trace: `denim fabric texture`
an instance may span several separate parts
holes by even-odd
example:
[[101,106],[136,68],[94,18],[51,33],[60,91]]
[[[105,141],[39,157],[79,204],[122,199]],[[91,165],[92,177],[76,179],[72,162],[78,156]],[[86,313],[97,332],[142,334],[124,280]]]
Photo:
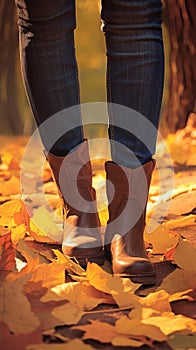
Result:
[[[161,21],[162,5],[160,0],[102,0],[101,18],[103,22],[103,31],[105,35],[107,62],[107,100],[109,104],[109,138],[115,142],[111,144],[112,160],[121,165],[134,168],[140,164],[135,161],[136,157],[127,156],[118,145],[122,144],[132,151],[142,164],[146,163],[151,158],[155,151],[157,133],[153,132],[148,135],[151,145],[149,150],[140,139],[130,132],[131,126],[131,119],[126,114],[126,120],[122,124],[129,127],[125,128],[118,127],[119,121],[125,118],[123,110],[115,109],[113,103],[128,107],[135,111],[135,119],[138,112],[145,117],[158,129],[163,87],[164,69],[164,58]],[[79,105],[80,99],[77,62],[75,54],[74,31],[76,26],[75,7],[75,0],[16,0],[18,11],[18,19],[20,43],[20,50],[22,70],[27,93],[34,117],[38,126],[49,117],[71,106]],[[66,155],[70,150],[84,139],[82,126],[73,129],[60,138],[50,150],[55,155]],[[81,125],[81,115],[79,106],[76,113],[74,114],[75,124]],[[47,135],[41,135],[43,143],[47,150]],[[147,132],[143,126],[138,123],[141,133]],[[72,125],[73,121],[66,117],[64,122]]]

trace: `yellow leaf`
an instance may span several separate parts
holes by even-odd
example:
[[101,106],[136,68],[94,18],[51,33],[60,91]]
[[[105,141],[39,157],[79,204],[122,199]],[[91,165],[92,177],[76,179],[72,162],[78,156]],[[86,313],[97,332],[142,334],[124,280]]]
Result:
[[124,316],[117,320],[116,323],[115,328],[118,333],[135,336],[144,336],[157,341],[165,341],[167,338],[159,328],[158,323],[155,325],[147,324],[143,324],[141,320],[134,318],[136,319],[131,319],[126,316]]
[[90,310],[97,306],[98,305],[105,302],[108,303],[112,301],[112,298],[107,296],[105,293],[98,291],[93,287],[87,284],[83,284],[78,282],[68,282],[70,283],[65,283],[52,288],[42,297],[41,301],[46,302],[53,300],[54,301],[67,300],[76,305],[81,309],[85,311],[86,310]]
[[70,340],[69,342],[61,344],[38,344],[28,345],[26,348],[26,350],[73,350],[77,349],[84,350],[93,350],[93,348],[89,345],[85,344],[82,340],[78,339],[73,339],[75,340]]
[[90,285],[91,285],[97,289],[106,293],[113,295],[113,293],[120,292],[130,292],[134,293],[138,288],[141,284],[135,284],[130,281],[130,279],[126,278],[115,277],[108,273],[104,271],[101,267],[94,263],[88,263],[87,265],[86,276]]
[[10,180],[3,182],[5,183],[0,183],[0,191],[1,195],[5,195],[3,196],[9,195],[20,194],[21,192],[20,182],[18,178],[16,176],[12,176]]
[[184,334],[188,334],[195,333],[196,331],[196,320],[191,319],[182,315],[175,315],[175,314],[171,312],[166,315],[162,314],[159,316],[153,316],[143,320],[142,321],[143,324],[150,325],[158,326],[163,333],[167,336],[168,336],[175,333],[176,332],[183,332]]
[[114,338],[113,338],[111,342],[113,344],[111,345],[118,346],[123,346],[136,348],[141,346],[144,345],[145,342],[141,341],[128,338],[122,337],[123,336],[119,336]]
[[176,269],[176,270],[169,274],[163,281],[161,285],[161,286],[158,287],[157,290],[163,289],[167,291],[167,292],[171,294],[189,289],[196,289],[196,274],[191,274],[193,273],[184,270],[178,269]]
[[196,250],[187,240],[180,237],[179,242],[175,251],[174,256],[174,260],[175,262],[179,267],[196,275]]
[[179,235],[169,232],[169,230],[166,224],[164,223],[160,225],[157,228],[157,223],[151,219],[151,225],[155,225],[156,229],[149,233],[145,231],[145,240],[153,244],[153,254],[164,254],[168,249],[177,244]]
[[65,264],[61,263],[63,264],[49,263],[51,264],[42,264],[37,266],[33,272],[31,277],[29,281],[36,283],[41,281],[42,287],[48,288],[51,288],[59,284],[60,284],[64,283],[65,279]]
[[193,300],[191,296],[187,295],[192,291],[194,290],[192,289],[187,289],[189,290],[173,293],[175,294],[170,295],[169,299],[170,303],[174,301],[185,300],[193,301],[191,300]]
[[76,324],[80,321],[81,317],[85,314],[85,312],[81,310],[78,306],[69,302],[61,306],[53,308],[52,312],[51,312],[53,316],[54,316],[61,321],[66,325],[71,325]]
[[170,312],[171,310],[170,301],[169,303],[170,296],[165,290],[162,290],[148,294],[145,298],[140,298],[140,304],[144,306],[155,310],[161,312]]
[[58,260],[57,261],[65,263],[65,267],[68,272],[77,274],[77,275],[85,277],[86,276],[86,272],[79,264],[79,263],[74,262],[70,257],[65,255],[58,250],[54,249],[53,250],[53,251],[56,256]]
[[171,229],[179,228],[188,226],[189,225],[193,225],[195,223],[196,217],[195,215],[187,215],[189,216],[185,216],[177,219],[170,220],[165,223],[165,227],[170,230]]
[[62,232],[60,231],[55,223],[52,218],[49,212],[46,208],[42,207],[41,207],[34,211],[35,212],[33,216],[30,221],[30,233],[31,235],[36,241],[41,242],[53,243],[56,242],[61,243],[62,241]]
[[14,245],[16,245],[20,240],[24,239],[24,238],[26,234],[26,228],[25,224],[22,224],[16,227],[12,227],[11,230],[11,239]]
[[115,326],[109,324],[105,322],[102,322],[98,320],[90,320],[90,324],[85,325],[81,325],[72,327],[73,331],[74,330],[78,329],[84,331],[85,333],[82,338],[82,339],[86,340],[87,339],[91,339],[96,340],[102,343],[111,343],[116,346],[136,346],[138,347],[144,344],[140,339],[136,340],[137,339],[129,339],[133,336],[132,335],[122,334],[118,333]]
[[11,200],[5,203],[0,206],[0,225],[5,226],[11,227],[16,225],[15,224],[13,218],[15,213],[21,210],[21,201],[19,200]]
[[25,275],[20,278],[15,279],[10,281],[9,274],[5,281],[1,284],[0,289],[0,320],[7,324],[10,330],[11,331],[16,334],[21,333],[25,333],[25,334],[33,332],[34,330],[38,328],[40,324],[39,321],[35,315],[31,310],[31,306],[27,298],[23,293],[23,287],[29,278],[29,275]]

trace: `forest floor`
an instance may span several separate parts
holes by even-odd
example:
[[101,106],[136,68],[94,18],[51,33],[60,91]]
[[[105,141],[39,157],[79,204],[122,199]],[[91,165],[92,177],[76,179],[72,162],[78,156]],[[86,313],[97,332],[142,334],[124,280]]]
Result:
[[[196,212],[196,135],[194,130],[185,129],[174,135],[169,135],[165,141],[159,140],[156,153],[157,165],[153,175],[147,209],[147,223],[145,235],[146,246],[150,259],[154,263],[157,274],[156,286],[143,286],[133,283],[129,280],[112,276],[110,264],[106,262],[102,267],[88,263],[86,271],[62,254],[60,242],[62,235],[60,220],[60,202],[48,165],[44,160],[39,144],[29,151],[27,137],[0,136],[0,348],[6,350],[42,350],[75,349],[79,346],[81,350],[99,349],[116,350],[137,349],[196,349],[196,232],[195,228]],[[104,181],[103,163],[97,160],[93,162],[93,182],[97,191],[98,205],[103,234],[108,215]]]

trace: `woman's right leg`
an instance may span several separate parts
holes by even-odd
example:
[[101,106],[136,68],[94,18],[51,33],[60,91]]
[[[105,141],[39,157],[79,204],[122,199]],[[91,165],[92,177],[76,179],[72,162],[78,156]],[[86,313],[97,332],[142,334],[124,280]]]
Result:
[[74,30],[76,26],[75,11],[75,0],[60,0],[56,1],[50,0],[16,0],[19,18],[18,22],[19,28],[20,52],[22,71],[26,90],[33,113],[35,119],[38,127],[46,120],[57,113],[62,113],[61,116],[65,117],[66,130],[71,130],[61,137],[52,145],[51,138],[46,129],[41,134],[42,141],[46,149],[56,155],[64,156],[75,146],[83,141],[83,132],[81,124],[81,119],[79,107],[74,107],[74,121],[73,115],[69,118],[67,117],[68,113],[63,116],[63,111],[69,107],[79,105],[80,101],[77,63],[75,55],[74,36]]

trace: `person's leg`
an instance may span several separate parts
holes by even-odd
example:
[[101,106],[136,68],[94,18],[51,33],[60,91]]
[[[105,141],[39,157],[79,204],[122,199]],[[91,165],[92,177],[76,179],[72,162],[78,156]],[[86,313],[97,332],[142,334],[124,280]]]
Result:
[[[46,120],[57,113],[59,114],[54,123],[55,124],[59,118],[63,117],[63,111],[70,107],[80,104],[77,62],[76,62],[74,42],[74,30],[76,26],[75,11],[75,0],[60,0],[56,1],[50,0],[16,0],[18,15],[21,66],[26,90],[37,126],[39,126]],[[46,149],[56,155],[64,156],[75,146],[83,141],[83,131],[81,125],[80,109],[75,106],[73,114],[69,117],[65,110],[65,116],[66,130],[71,130],[64,135],[53,145],[52,138],[49,130],[41,128],[41,135],[42,141]],[[73,126],[79,125],[78,128]]]
[[[18,8],[20,41],[21,63],[26,90],[45,150],[46,157],[48,161],[62,201],[64,217],[64,226],[62,247],[64,254],[74,257],[84,266],[88,260],[102,264],[104,259],[100,230],[100,223],[97,211],[95,192],[92,186],[92,172],[88,147],[88,141],[84,141],[79,102],[79,88],[77,66],[74,43],[75,15],[75,0],[41,0],[15,0]],[[57,130],[62,135],[53,145],[53,137]],[[56,115],[55,120],[51,117]],[[64,129],[69,131],[64,133]]]
[[[113,264],[113,273],[132,276],[138,283],[152,283],[154,279],[154,272],[146,254],[143,239],[143,234],[145,223],[145,211],[151,176],[154,166],[154,162],[151,158],[155,151],[157,133],[162,96],[163,84],[164,58],[161,25],[161,0],[142,1],[122,0],[102,0],[102,19],[104,23],[103,29],[105,33],[107,53],[107,88],[109,107],[109,137],[111,141],[111,148],[112,162],[106,163],[106,171],[107,179],[113,183],[115,190],[114,199],[108,183],[107,190],[109,205],[109,219],[105,237],[106,249],[111,256]],[[119,234],[114,237],[114,232]],[[121,181],[125,173],[125,179]],[[118,218],[117,223],[114,221]]]
[[[102,0],[102,17],[104,24],[103,29],[105,33],[107,56],[107,92],[108,102],[125,106],[130,108],[138,112],[146,118],[158,129],[159,118],[162,96],[164,69],[164,60],[162,36],[161,23],[161,0],[142,0],[138,1],[130,0]],[[117,143],[121,143],[131,150],[139,160],[143,164],[150,159],[155,149],[156,137],[152,130],[150,150],[146,149],[145,145],[133,135],[128,132],[132,128],[128,124],[125,131],[126,121],[123,121],[123,114],[126,114],[125,109],[120,111],[111,106],[110,111],[110,120],[109,135],[110,139],[115,140],[115,145],[112,145],[112,156],[116,162],[129,167],[135,167],[135,159],[122,159],[123,155],[118,154],[118,147]],[[130,114],[130,123],[133,122],[134,116]],[[138,129],[142,127],[140,120],[138,120]],[[137,134],[141,135],[142,133],[139,129]],[[128,114],[127,117],[127,124],[129,123]],[[117,126],[122,125],[123,130]]]

